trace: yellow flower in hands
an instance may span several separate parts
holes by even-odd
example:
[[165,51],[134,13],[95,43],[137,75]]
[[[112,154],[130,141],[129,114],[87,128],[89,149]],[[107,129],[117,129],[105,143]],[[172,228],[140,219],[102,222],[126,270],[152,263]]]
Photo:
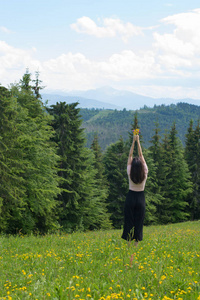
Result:
[[134,129],[133,132],[134,135],[139,135],[140,131],[140,129]]

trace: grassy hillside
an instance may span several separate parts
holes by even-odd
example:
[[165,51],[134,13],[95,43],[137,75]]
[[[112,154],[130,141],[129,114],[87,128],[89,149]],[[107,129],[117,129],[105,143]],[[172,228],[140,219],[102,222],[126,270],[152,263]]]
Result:
[[[200,116],[200,106],[183,103],[178,103],[180,104],[167,106],[162,105],[151,108],[146,107],[137,111],[139,123],[144,142],[144,146],[147,147],[150,145],[149,141],[154,133],[155,123],[157,121],[161,130],[160,132],[161,136],[171,128],[173,122],[176,122],[178,135],[184,145],[185,135],[189,126],[189,121],[193,118],[195,127]],[[129,111],[125,110],[119,111],[115,110],[81,109],[80,113],[83,119],[83,126],[85,129],[87,137],[87,146],[90,147],[95,132],[97,132],[99,136],[99,142],[103,150],[110,144],[117,141],[121,136],[125,139],[127,139],[131,128],[131,124],[133,123],[135,111]]]
[[139,300],[145,299],[152,300],[200,300],[200,272],[199,268],[200,252],[200,222],[188,222],[164,226],[144,227],[144,239],[136,249],[132,243],[129,248],[126,242],[120,238],[122,232],[119,230],[78,233],[67,235],[62,234],[41,236],[20,236],[0,237],[0,299],[35,299],[73,300],[77,299],[87,300],[91,299],[96,300],[126,299]]

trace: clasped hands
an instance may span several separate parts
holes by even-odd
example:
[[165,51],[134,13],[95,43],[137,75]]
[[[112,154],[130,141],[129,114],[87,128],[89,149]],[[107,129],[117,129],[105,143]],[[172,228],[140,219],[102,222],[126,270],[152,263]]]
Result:
[[135,141],[139,142],[139,135],[134,135],[133,137],[133,141]]

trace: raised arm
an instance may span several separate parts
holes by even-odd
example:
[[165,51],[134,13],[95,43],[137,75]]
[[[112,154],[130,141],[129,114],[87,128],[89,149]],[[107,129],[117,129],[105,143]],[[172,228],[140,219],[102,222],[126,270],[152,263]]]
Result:
[[133,157],[132,159],[132,157],[134,149],[135,141],[136,141],[136,137],[134,134],[133,139],[133,141],[130,149],[128,158],[127,165],[130,165],[132,162]]
[[142,150],[139,139],[139,135],[136,135],[136,138],[138,146],[138,155],[142,161],[144,164],[145,162],[145,160],[142,153]]

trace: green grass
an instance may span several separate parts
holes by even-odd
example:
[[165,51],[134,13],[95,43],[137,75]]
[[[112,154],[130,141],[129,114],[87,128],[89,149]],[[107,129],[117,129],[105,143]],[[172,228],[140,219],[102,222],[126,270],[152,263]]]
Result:
[[[159,300],[180,299],[200,300],[200,222],[188,222],[178,224],[163,226],[144,227],[144,239],[136,249],[132,243],[129,248],[126,242],[120,238],[121,234],[120,230],[90,232],[84,233],[48,235],[41,237],[32,236],[0,237],[0,299],[76,299],[82,300],[95,299],[107,300],[114,299],[138,299]],[[129,261],[133,253],[133,261]]]
[[113,113],[115,111],[111,110],[106,110],[106,109],[104,110],[100,110],[98,114],[95,115],[88,120],[87,119],[86,123],[90,123],[94,121],[95,121],[100,118],[107,117],[108,115]]

